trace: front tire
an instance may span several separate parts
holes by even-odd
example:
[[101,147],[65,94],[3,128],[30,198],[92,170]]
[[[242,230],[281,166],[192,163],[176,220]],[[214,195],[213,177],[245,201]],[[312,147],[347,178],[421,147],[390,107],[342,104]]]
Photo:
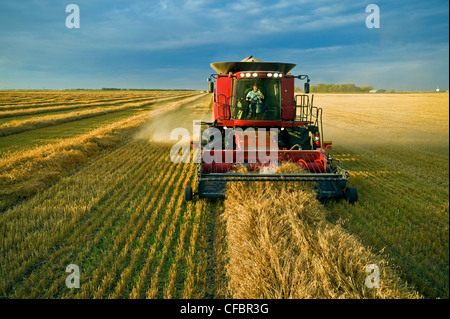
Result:
[[186,187],[185,188],[184,193],[184,197],[185,201],[192,201],[193,194],[192,187],[188,186]]
[[344,196],[347,201],[351,204],[355,203],[358,199],[358,196],[356,188],[352,187],[347,187],[344,192]]

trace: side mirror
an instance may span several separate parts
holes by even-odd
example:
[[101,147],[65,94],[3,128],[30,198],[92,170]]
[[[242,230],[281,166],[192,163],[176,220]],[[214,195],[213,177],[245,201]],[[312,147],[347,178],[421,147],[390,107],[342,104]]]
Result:
[[214,91],[214,82],[210,81],[208,81],[208,93],[213,93]]
[[306,94],[310,93],[310,87],[309,82],[305,82],[304,85],[304,93]]

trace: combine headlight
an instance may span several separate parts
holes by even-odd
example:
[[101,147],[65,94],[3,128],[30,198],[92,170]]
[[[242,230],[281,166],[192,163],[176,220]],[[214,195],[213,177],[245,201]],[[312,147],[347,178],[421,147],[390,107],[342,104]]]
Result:
[[251,73],[246,73],[246,77],[250,77],[251,75]]
[[267,77],[272,77],[274,75],[271,73],[267,73]]
[[259,75],[257,73],[253,73],[252,75],[253,77],[257,77]]
[[281,72],[280,74],[279,72],[278,77],[280,77],[281,79],[282,75]]
[[276,73],[274,74],[273,75],[274,78],[278,77],[278,74]]
[[245,73],[241,73],[240,76],[241,77],[245,77]]

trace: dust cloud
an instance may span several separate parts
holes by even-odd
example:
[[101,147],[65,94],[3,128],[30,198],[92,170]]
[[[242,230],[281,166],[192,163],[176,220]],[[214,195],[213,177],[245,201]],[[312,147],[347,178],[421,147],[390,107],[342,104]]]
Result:
[[150,119],[142,125],[141,129],[136,133],[135,138],[138,139],[145,139],[149,141],[164,144],[173,144],[176,142],[170,140],[170,133],[176,128],[184,128],[188,130],[192,136],[193,121],[197,120],[204,121],[212,121],[212,94],[203,94],[172,103],[168,103],[158,109],[159,113],[155,114],[150,114]]

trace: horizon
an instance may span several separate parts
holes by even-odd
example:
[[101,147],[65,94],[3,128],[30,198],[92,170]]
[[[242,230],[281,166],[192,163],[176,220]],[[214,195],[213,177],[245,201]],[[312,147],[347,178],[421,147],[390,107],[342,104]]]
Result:
[[[206,90],[206,77],[215,72],[209,64],[215,62],[239,61],[251,55],[264,61],[296,63],[293,74],[309,74],[312,86],[322,83],[338,84],[347,83],[400,92],[434,92],[438,87],[442,93],[449,89],[449,3],[441,1],[397,1],[393,3],[386,1],[371,2],[379,8],[379,27],[369,28],[367,22],[373,11],[365,12],[371,3],[366,1],[321,1],[310,3],[304,0],[256,1],[250,0],[213,3],[205,0],[173,1],[162,0],[145,3],[134,1],[127,2],[102,0],[94,2],[83,0],[72,2],[79,7],[79,27],[69,28],[66,20],[73,14],[65,9],[71,2],[54,4],[51,0],[35,1],[22,1],[4,0],[0,5],[0,90],[74,90],[78,88],[93,90],[104,88],[129,88],[181,90]],[[297,80],[296,85],[301,86],[302,82]]]
[[[102,88],[64,88],[60,89],[46,88],[23,88],[1,89],[0,87],[0,92],[23,91],[34,91],[38,92],[53,91],[59,92],[57,91],[208,91],[205,89],[196,89],[174,88],[110,88],[106,89]],[[443,90],[435,91],[437,90],[421,91],[395,90],[385,90],[385,92],[310,92],[310,94],[384,94],[407,93],[449,93],[449,89]],[[374,90],[379,90],[378,88],[374,88]],[[334,84],[340,84],[339,82]],[[382,88],[379,89],[383,90]],[[302,89],[299,90],[302,91]]]

